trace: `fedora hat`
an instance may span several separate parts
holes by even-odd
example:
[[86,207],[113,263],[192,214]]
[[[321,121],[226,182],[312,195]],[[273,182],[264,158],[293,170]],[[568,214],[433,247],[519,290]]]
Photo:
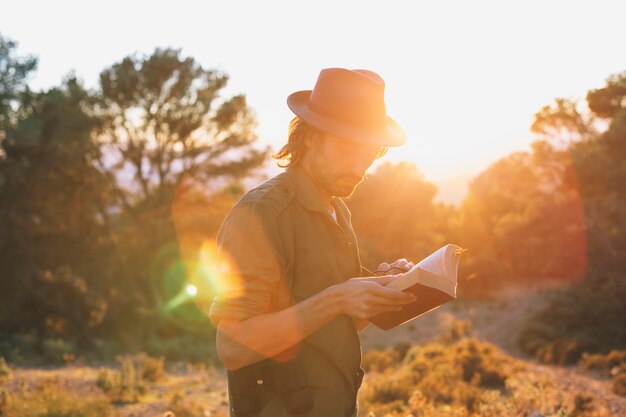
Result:
[[397,146],[406,142],[406,136],[403,130],[392,118],[387,115],[384,99],[384,80],[377,74],[368,70],[351,70],[340,68],[328,68],[321,70],[313,90],[304,90],[290,94],[287,99],[288,106],[294,113],[306,122],[319,129],[349,139],[384,146]]

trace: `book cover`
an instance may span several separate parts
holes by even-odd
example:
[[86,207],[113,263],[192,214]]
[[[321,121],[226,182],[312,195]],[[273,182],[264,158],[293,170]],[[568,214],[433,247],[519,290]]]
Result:
[[456,298],[457,274],[459,259],[464,250],[457,245],[447,244],[421,261],[401,277],[391,282],[386,286],[414,293],[417,298],[415,302],[404,305],[400,311],[385,312],[370,318],[369,321],[381,329],[388,330],[429,312],[438,307]]

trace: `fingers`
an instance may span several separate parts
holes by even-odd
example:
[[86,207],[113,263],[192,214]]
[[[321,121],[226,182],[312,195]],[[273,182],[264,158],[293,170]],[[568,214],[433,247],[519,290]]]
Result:
[[374,277],[371,277],[370,281],[375,282],[381,285],[382,286],[387,285],[387,284],[401,276],[401,274],[397,274],[393,275],[386,275]]
[[391,267],[390,266],[387,262],[383,262],[377,267],[377,271],[382,271],[387,270]]
[[405,258],[401,258],[392,263],[391,267],[401,268],[399,269],[407,270],[411,269],[414,265],[414,263],[410,262],[406,259]]
[[381,299],[390,300],[394,302],[400,302],[407,303],[415,300],[416,296],[410,292],[406,292],[391,288],[381,286],[373,287],[371,291],[374,295]]

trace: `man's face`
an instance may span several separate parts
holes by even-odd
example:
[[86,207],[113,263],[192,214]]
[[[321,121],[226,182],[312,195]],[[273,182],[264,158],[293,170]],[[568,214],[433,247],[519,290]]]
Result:
[[365,173],[381,151],[381,146],[364,143],[345,139],[325,132],[323,137],[313,143],[309,151],[311,173],[316,183],[320,186],[331,196],[346,197],[351,195],[359,183],[363,181]]

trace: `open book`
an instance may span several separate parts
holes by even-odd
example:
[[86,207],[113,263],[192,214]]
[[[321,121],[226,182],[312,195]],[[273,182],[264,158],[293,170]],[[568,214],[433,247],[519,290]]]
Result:
[[385,312],[369,318],[370,322],[382,329],[388,330],[424,314],[451,300],[456,299],[457,273],[460,256],[466,250],[454,244],[447,244],[436,251],[421,261],[400,277],[389,283],[385,286],[405,291],[410,291],[416,295],[417,300],[412,303],[403,305],[402,310]]

